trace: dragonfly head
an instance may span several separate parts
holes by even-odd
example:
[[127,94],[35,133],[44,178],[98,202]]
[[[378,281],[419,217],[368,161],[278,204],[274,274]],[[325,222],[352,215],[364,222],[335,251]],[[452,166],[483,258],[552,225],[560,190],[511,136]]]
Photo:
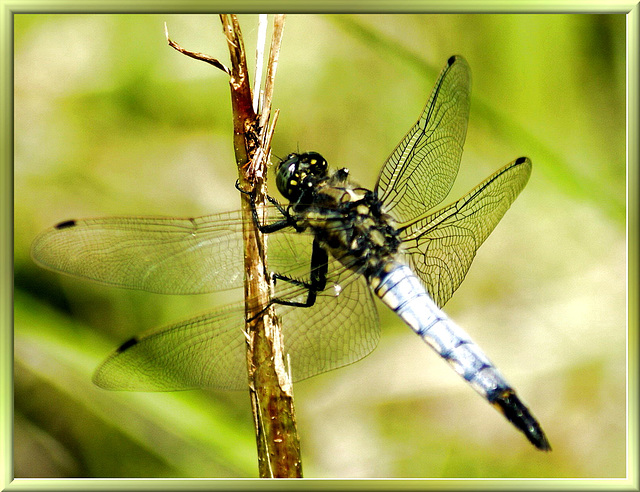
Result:
[[302,193],[305,187],[312,187],[318,179],[327,176],[327,162],[318,152],[307,152],[301,154],[291,153],[279,164],[277,172],[276,181],[278,189],[285,198],[291,201],[295,201]]

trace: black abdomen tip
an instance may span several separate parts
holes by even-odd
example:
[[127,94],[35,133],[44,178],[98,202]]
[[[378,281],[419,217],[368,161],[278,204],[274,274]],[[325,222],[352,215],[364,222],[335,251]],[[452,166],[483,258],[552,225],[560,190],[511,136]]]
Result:
[[491,400],[492,404],[501,411],[507,419],[515,425],[520,431],[524,433],[528,440],[537,448],[544,451],[551,451],[551,447],[543,431],[535,418],[524,404],[519,399],[512,389],[505,391],[495,398]]
[[66,220],[68,221],[61,222],[54,226],[55,229],[63,229],[73,227],[76,225],[76,221],[74,220]]

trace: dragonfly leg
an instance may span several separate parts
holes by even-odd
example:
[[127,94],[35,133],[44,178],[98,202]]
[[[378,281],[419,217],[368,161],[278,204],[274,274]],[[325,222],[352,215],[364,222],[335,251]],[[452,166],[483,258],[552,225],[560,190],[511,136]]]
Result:
[[295,301],[279,297],[272,298],[267,307],[249,319],[248,321],[252,321],[263,314],[268,308],[274,304],[296,307],[307,308],[312,307],[316,301],[318,292],[324,290],[327,281],[328,265],[328,253],[314,240],[311,264],[310,281],[306,281],[275,273],[270,274],[273,281],[281,280],[290,284],[302,287],[307,290],[307,296],[305,301]]
[[[310,307],[314,305],[317,298],[317,293],[324,290],[327,281],[328,265],[328,254],[314,239],[311,261],[310,281],[308,282],[277,273],[272,273],[271,278],[275,281],[279,280],[305,288],[307,291],[307,298],[303,301],[295,301],[279,297],[272,298],[267,308],[274,304],[297,307]],[[264,312],[264,310],[252,318],[259,316]]]
[[247,321],[250,321],[262,315],[271,305],[276,304],[287,306],[306,308],[311,307],[315,304],[318,293],[325,289],[327,281],[328,267],[328,255],[325,249],[320,246],[318,242],[314,238],[310,268],[310,278],[309,282],[277,273],[272,273],[271,278],[275,281],[280,280],[290,284],[302,287],[307,290],[305,301],[295,301],[279,297],[275,297],[271,299],[267,307]]
[[310,281],[307,282],[275,273],[271,275],[274,280],[282,280],[289,283],[303,287],[307,290],[307,297],[305,301],[294,301],[277,297],[272,299],[271,303],[297,307],[310,307],[314,305],[317,297],[317,293],[324,290],[327,282],[328,264],[328,254],[326,250],[319,245],[318,241],[314,238],[310,268]]

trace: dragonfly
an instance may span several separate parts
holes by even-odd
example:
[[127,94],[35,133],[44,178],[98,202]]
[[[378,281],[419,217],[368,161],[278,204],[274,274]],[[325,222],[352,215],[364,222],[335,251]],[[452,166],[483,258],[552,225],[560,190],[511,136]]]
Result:
[[[327,161],[317,152],[291,153],[277,165],[276,184],[288,205],[268,196],[266,220],[258,220],[254,193],[236,187],[252,201],[254,223],[268,238],[268,266],[273,290],[271,302],[282,322],[283,337],[293,382],[356,362],[374,350],[380,338],[380,325],[373,297],[380,299],[540,450],[552,449],[538,421],[478,345],[441,310],[463,280],[477,251],[529,180],[532,164],[528,157],[520,157],[495,172],[461,198],[433,212],[448,194],[458,173],[468,123],[470,99],[470,67],[462,56],[449,57],[419,118],[384,163],[373,191],[354,183],[347,168],[329,171]],[[41,233],[32,243],[32,258],[46,268],[113,286],[164,294],[198,294],[242,287],[243,279],[242,217],[238,211],[193,218],[119,217],[64,221]],[[92,380],[101,388],[116,390],[165,391],[198,388],[239,389],[247,386],[243,301],[136,336],[123,343],[97,368]]]

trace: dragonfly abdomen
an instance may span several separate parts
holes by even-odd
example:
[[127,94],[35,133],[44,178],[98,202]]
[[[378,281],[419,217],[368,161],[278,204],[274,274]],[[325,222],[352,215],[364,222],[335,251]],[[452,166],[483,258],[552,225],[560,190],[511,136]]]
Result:
[[411,328],[442,357],[481,395],[485,398],[510,421],[527,436],[530,441],[540,449],[549,450],[550,446],[538,423],[523,403],[519,400],[514,391],[478,345],[473,342],[467,333],[450,319],[433,301],[423,285],[408,266],[394,261],[389,261],[374,275],[369,278],[369,282],[375,294],[388,306],[401,317],[406,324]]
[[370,281],[377,296],[396,313],[429,345],[453,367],[455,371],[471,384],[482,396],[490,400],[493,395],[508,389],[509,385],[483,352],[471,339],[465,331],[448,318],[446,314],[437,307],[422,284],[408,266],[394,262],[387,263],[377,278]]

